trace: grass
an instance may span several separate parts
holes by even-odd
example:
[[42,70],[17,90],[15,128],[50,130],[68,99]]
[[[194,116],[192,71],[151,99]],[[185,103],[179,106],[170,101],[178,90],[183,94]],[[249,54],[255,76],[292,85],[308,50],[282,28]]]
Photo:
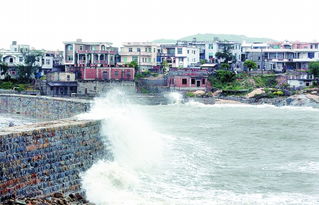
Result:
[[13,89],[19,91],[32,90],[31,85],[29,84],[25,84],[12,81],[0,81],[0,89],[4,89],[13,90]]

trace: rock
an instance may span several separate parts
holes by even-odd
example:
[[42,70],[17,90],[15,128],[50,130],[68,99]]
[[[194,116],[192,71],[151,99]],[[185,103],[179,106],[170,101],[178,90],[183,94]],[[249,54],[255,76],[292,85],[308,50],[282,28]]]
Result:
[[54,192],[53,197],[58,198],[63,198],[63,194],[61,193],[55,193]]
[[214,92],[213,91],[212,96],[216,97],[220,95],[222,92],[222,90],[218,90]]
[[246,98],[252,98],[257,95],[264,94],[265,92],[262,88],[258,88],[254,90],[246,95]]
[[75,196],[77,200],[83,200],[84,199],[83,196],[78,193],[76,193]]

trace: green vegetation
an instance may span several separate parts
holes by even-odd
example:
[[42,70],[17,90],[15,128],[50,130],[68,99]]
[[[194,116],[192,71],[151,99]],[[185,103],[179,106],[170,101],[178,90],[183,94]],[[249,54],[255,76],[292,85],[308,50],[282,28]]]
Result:
[[207,61],[206,59],[201,59],[200,62],[200,64],[204,64],[208,62]]
[[149,71],[145,71],[143,72],[138,72],[135,76],[135,80],[137,80],[141,78],[145,78],[149,77],[153,76],[151,77],[156,77],[160,74],[156,73],[154,73]]
[[309,65],[309,73],[314,75],[315,77],[319,77],[319,62],[311,62]]
[[[224,40],[228,41],[232,41],[243,42],[243,41],[250,42],[262,42],[275,41],[272,39],[266,38],[262,38],[248,37],[244,35],[223,34],[213,34],[210,33],[206,34],[199,34],[188,36],[178,39],[179,40],[184,40],[190,41],[194,39],[195,37],[197,40],[198,41],[211,41],[214,39]],[[174,43],[178,40],[174,39],[159,39],[152,42],[161,43]]]
[[231,66],[227,63],[221,63],[221,68],[224,69],[229,69],[230,67]]
[[192,92],[187,92],[185,95],[188,97],[196,97],[196,95]]
[[19,82],[13,81],[0,81],[0,89],[6,89],[13,90],[22,91],[31,89],[31,85],[29,84],[17,83]]
[[259,76],[255,76],[251,78],[255,81],[255,87],[258,88],[273,88],[277,86],[276,76],[274,75],[257,75]]
[[[226,70],[217,70],[215,74],[209,77],[209,80],[214,88],[220,89],[227,93],[232,94],[238,93],[241,94],[245,94],[257,88],[274,88],[278,87],[278,86],[275,75],[259,75],[252,77],[245,73],[237,74],[237,76],[234,72]],[[273,95],[281,95],[281,92],[278,92]]]
[[243,65],[244,65],[244,67],[248,68],[249,71],[253,70],[251,69],[256,69],[257,67],[257,65],[254,61],[250,60],[246,60]]

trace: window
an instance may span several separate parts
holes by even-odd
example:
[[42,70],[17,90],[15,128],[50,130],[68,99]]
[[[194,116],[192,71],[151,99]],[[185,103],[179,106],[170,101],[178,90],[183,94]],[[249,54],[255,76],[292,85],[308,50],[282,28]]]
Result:
[[13,63],[13,59],[12,56],[9,60],[10,63]]
[[97,88],[95,87],[97,86],[94,86],[94,90],[95,92]]
[[129,48],[129,52],[133,52],[133,49],[131,48]]
[[19,62],[23,62],[23,57],[19,57]]
[[205,84],[205,79],[202,79],[202,84]]
[[50,65],[50,59],[46,59],[45,63],[46,65]]
[[187,50],[187,54],[191,53],[189,52],[191,51]]
[[70,81],[70,75],[67,75],[67,81]]
[[147,52],[147,48],[145,48],[145,52]]
[[119,71],[115,71],[115,76],[118,76],[119,75]]
[[72,51],[73,50],[73,46],[71,45],[67,45],[67,49],[68,51]]
[[191,79],[191,84],[195,84],[195,79]]
[[67,56],[67,60],[70,61],[74,60],[73,59],[73,56]]
[[182,79],[182,83],[183,85],[187,85],[187,79]]
[[137,48],[137,52],[141,52],[141,49],[139,48]]
[[148,48],[149,53],[153,52],[151,50],[151,48]]
[[182,48],[178,48],[177,51],[178,54],[182,54]]
[[79,50],[80,49],[81,52],[83,50],[83,46],[80,46]]

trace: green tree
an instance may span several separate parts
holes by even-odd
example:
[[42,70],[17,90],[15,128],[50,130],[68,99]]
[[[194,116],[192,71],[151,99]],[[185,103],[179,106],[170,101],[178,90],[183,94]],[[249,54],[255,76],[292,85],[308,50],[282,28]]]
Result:
[[226,70],[230,68],[230,64],[226,63],[222,63],[221,66],[221,68]]
[[319,77],[319,62],[311,62],[309,65],[309,73],[314,75],[315,77]]
[[253,70],[251,69],[256,69],[257,67],[257,65],[254,61],[250,60],[246,60],[243,65],[244,65],[244,67],[248,68],[249,71]]
[[42,53],[38,51],[34,51],[29,53],[24,56],[25,60],[25,65],[20,65],[17,67],[17,71],[18,79],[20,82],[29,83],[31,80],[36,71],[40,68],[36,63],[42,55]]
[[164,73],[167,73],[169,69],[169,66],[166,60],[164,60],[161,64],[162,68]]
[[206,59],[201,59],[200,62],[200,64],[204,64],[208,62],[207,61]]
[[128,65],[129,67],[133,67],[135,69],[135,73],[137,71],[138,67],[138,63],[135,61],[131,61]]
[[218,80],[222,83],[226,83],[233,82],[235,79],[236,81],[236,74],[230,71],[226,70],[217,70],[215,74],[216,79]]

